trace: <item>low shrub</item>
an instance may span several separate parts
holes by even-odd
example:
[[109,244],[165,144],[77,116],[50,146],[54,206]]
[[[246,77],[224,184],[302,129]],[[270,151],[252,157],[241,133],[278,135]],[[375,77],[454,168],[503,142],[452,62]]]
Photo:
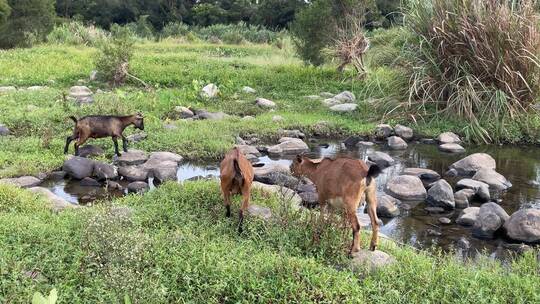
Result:
[[80,22],[76,21],[69,21],[71,22],[63,23],[55,27],[47,36],[47,42],[55,44],[81,45],[96,46],[104,40],[108,38],[108,33],[103,30],[92,25],[86,26]]
[[162,38],[166,38],[170,37],[177,38],[183,37],[189,34],[190,32],[189,26],[187,24],[179,22],[172,22],[164,26],[160,34],[161,39]]
[[133,54],[133,47],[134,41],[132,37],[132,33],[127,26],[125,27],[116,26],[112,28],[112,37],[99,45],[99,51],[95,60],[95,65],[99,75],[113,86],[118,86],[124,83],[129,74],[129,62]]

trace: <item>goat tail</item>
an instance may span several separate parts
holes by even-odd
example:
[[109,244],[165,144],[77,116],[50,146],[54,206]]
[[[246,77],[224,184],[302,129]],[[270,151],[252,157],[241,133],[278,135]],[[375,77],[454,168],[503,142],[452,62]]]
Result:
[[74,116],[69,116],[69,118],[73,120],[75,123],[76,125],[78,121],[76,117]]
[[237,180],[240,185],[242,185],[244,179],[243,174],[238,161],[240,154],[239,156],[240,151],[237,149],[236,148],[236,153],[234,158],[233,161],[233,166],[235,174],[234,178]]
[[377,177],[382,171],[380,167],[376,164],[373,164],[369,167],[366,178],[367,179],[366,184],[368,187],[371,183],[372,179]]

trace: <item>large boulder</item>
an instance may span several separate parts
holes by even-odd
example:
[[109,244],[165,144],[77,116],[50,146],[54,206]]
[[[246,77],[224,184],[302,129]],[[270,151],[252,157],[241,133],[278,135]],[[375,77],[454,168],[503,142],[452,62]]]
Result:
[[331,106],[330,109],[331,111],[343,113],[347,112],[351,112],[355,111],[358,106],[357,104],[353,103],[346,103],[342,104],[339,104]]
[[471,199],[472,200],[476,193],[476,191],[472,189],[467,188],[459,190],[455,194],[454,192],[455,206],[456,208],[463,209],[469,207],[470,203]]
[[42,182],[42,180],[33,176],[23,176],[21,177],[0,179],[0,183],[9,184],[17,187],[24,188],[34,187],[38,185]]
[[352,92],[348,91],[344,91],[334,96],[333,98],[341,102],[346,103],[355,102],[356,100],[355,96]]
[[219,93],[219,89],[218,88],[215,84],[211,83],[202,88],[201,92],[201,96],[208,99],[215,98],[217,97]]
[[264,166],[258,166],[254,167],[254,175],[257,176],[263,176],[271,173],[278,172],[290,174],[290,167],[278,162],[271,162],[273,163],[269,163],[262,165]]
[[378,216],[382,217],[391,218],[398,216],[400,213],[398,206],[401,203],[397,199],[391,196],[384,194],[382,194],[378,196],[377,201],[377,207],[376,211]]
[[256,105],[263,108],[275,108],[276,106],[275,102],[272,101],[264,98],[257,98],[255,101]]
[[415,176],[421,179],[425,186],[433,183],[439,180],[441,177],[437,172],[429,169],[421,168],[405,168],[401,174],[402,175],[410,175]]
[[384,139],[390,136],[394,131],[392,127],[390,125],[386,124],[380,124],[376,126],[375,133],[376,138],[380,139]]
[[17,90],[15,86],[0,86],[0,94],[5,93],[7,93],[16,92]]
[[536,243],[540,242],[540,209],[521,209],[511,215],[509,219],[506,222],[504,226],[505,229],[509,238],[516,241],[520,241],[530,243]]
[[291,175],[281,172],[271,172],[266,174],[260,175],[262,174],[255,174],[254,180],[263,183],[273,185],[279,185],[294,189],[299,185],[299,180]]
[[146,181],[148,178],[148,169],[147,169],[142,166],[124,166],[126,167],[121,167],[117,170],[119,175],[124,177],[127,181]]
[[473,226],[476,222],[479,213],[480,207],[469,207],[464,209],[463,209],[456,221],[457,224],[465,226]]
[[427,195],[426,189],[424,187],[421,180],[417,177],[408,175],[401,175],[393,178],[387,183],[386,188],[386,192],[393,197],[405,201],[423,201],[426,199]]
[[305,142],[300,139],[294,138],[288,138],[285,140],[280,140],[280,144],[268,147],[268,153],[276,155],[285,154],[290,154],[301,153],[309,151],[309,147]]
[[298,210],[301,206],[302,202],[302,198],[293,190],[289,188],[277,185],[269,185],[254,181],[252,185],[252,188],[262,192],[269,195],[275,195],[281,200],[290,203],[291,209]]
[[453,143],[457,144],[461,143],[461,141],[460,137],[452,132],[447,132],[440,134],[437,138],[437,142],[438,140],[439,144],[451,144]]
[[394,127],[395,134],[400,137],[406,140],[410,140],[412,139],[414,134],[412,129],[408,127],[401,125],[400,126],[399,124]]
[[330,107],[341,104],[342,103],[341,101],[336,99],[332,97],[331,98],[327,98],[322,101],[323,105]]
[[69,93],[69,98],[70,98],[76,101],[77,103],[82,104],[89,104],[94,102],[93,95],[92,91],[87,87],[85,86],[74,86],[70,88]]
[[90,159],[85,158],[76,156],[74,156],[64,162],[62,170],[66,172],[70,177],[77,179],[82,179],[86,177],[91,177],[93,174],[95,161]]
[[189,108],[182,106],[176,106],[174,109],[175,113],[177,117],[182,119],[193,118],[195,114]]
[[104,150],[100,147],[92,145],[86,145],[84,146],[79,148],[79,156],[88,158],[89,157],[94,157],[104,155]]
[[381,168],[386,168],[393,165],[396,161],[390,156],[386,153],[378,151],[375,152],[368,155],[368,160],[375,163]]
[[438,147],[440,151],[450,153],[461,153],[465,152],[465,148],[464,148],[460,145],[456,143],[445,143],[447,144],[442,144]]
[[253,155],[257,157],[261,156],[261,154],[255,146],[247,145],[243,144],[245,145],[237,145],[234,147],[238,148],[239,151],[246,156],[249,155]]
[[162,183],[166,181],[175,181],[178,179],[177,174],[178,169],[175,167],[169,166],[171,167],[159,167],[155,168],[151,171],[155,181],[159,182],[157,183]]
[[10,134],[10,130],[5,125],[1,124],[0,125],[0,136],[6,136]]
[[250,204],[247,209],[247,213],[251,216],[260,218],[264,220],[268,220],[272,217],[272,213],[270,208],[257,205],[253,204]]
[[473,176],[479,169],[484,168],[496,170],[496,163],[494,159],[489,155],[485,153],[476,153],[468,156],[452,164],[450,167],[451,170],[455,170],[459,176]]
[[427,201],[428,205],[436,207],[441,207],[445,209],[455,209],[455,203],[454,196],[452,188],[448,182],[442,179],[433,184],[430,188],[427,193]]
[[513,185],[502,175],[496,172],[495,170],[487,168],[480,168],[475,174],[472,179],[483,182],[487,184],[491,190],[498,191],[502,191],[506,190]]
[[496,232],[498,232],[509,218],[509,216],[503,208],[497,204],[493,202],[489,202],[482,205],[479,211],[478,216],[473,228],[473,235],[480,238],[493,238]]
[[146,182],[140,181],[134,181],[136,182],[131,182],[131,183],[127,185],[128,192],[133,193],[143,193],[149,190],[149,186]]
[[486,202],[490,200],[491,196],[489,190],[489,186],[485,183],[471,179],[466,178],[468,179],[463,179],[457,182],[456,187],[457,190],[466,189],[472,189],[474,192],[477,199],[483,202]]
[[124,152],[116,161],[117,166],[130,166],[139,165],[145,163],[148,159],[148,158],[147,154],[143,151],[130,149],[128,152]]
[[397,136],[392,136],[387,139],[387,144],[390,149],[395,150],[403,150],[407,149],[407,143],[401,138]]
[[365,271],[372,272],[384,267],[391,265],[395,263],[395,258],[386,253],[379,250],[372,251],[363,249],[352,254],[351,267],[353,271],[365,273]]
[[148,161],[157,162],[162,162],[169,161],[178,163],[182,162],[183,158],[183,157],[175,153],[169,152],[152,152],[148,158]]
[[113,166],[105,163],[97,162],[97,161],[94,163],[94,167],[92,176],[96,177],[99,180],[105,180],[116,179],[118,176],[117,169]]
[[42,187],[33,187],[28,189],[30,191],[37,194],[42,196],[46,199],[49,204],[50,208],[55,212],[58,212],[63,210],[67,208],[74,208],[79,206],[70,203],[66,200],[47,189]]

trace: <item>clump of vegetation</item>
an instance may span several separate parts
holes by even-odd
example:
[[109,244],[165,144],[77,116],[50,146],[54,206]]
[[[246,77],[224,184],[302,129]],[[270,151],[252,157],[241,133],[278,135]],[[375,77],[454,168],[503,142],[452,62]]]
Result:
[[0,26],[1,26],[6,22],[8,17],[11,13],[11,9],[6,0],[0,0]]
[[133,33],[133,36],[142,39],[153,40],[154,38],[154,34],[155,30],[151,23],[149,21],[149,16],[147,15],[143,15],[138,18],[136,22],[132,22],[125,25],[129,30],[129,31]]
[[103,30],[92,25],[86,26],[80,22],[76,21],[70,21],[54,27],[54,29],[47,36],[47,41],[51,43],[58,44],[79,45],[96,46],[104,40],[108,38],[108,34]]
[[95,61],[95,65],[99,75],[106,81],[113,86],[118,86],[124,84],[129,74],[129,62],[133,54],[133,49],[134,41],[132,38],[132,33],[128,28],[116,26],[112,28],[112,37],[99,45],[99,52]]
[[7,3],[0,1],[0,24],[4,18],[4,24],[0,29],[0,48],[27,47],[31,46],[36,43],[42,41],[47,33],[51,30],[55,16],[54,5],[54,0],[29,0],[25,1],[13,0],[8,0]]
[[[494,134],[482,126],[483,122],[495,121],[503,126],[506,121],[527,110],[539,98],[540,88],[540,37],[539,18],[533,7],[533,1],[527,0],[509,3],[505,1],[459,0],[448,1],[442,0],[415,0],[410,2],[406,15],[407,26],[415,33],[410,54],[412,70],[409,106],[414,106],[419,113],[430,113],[425,110],[435,104],[435,111],[439,110],[449,115],[461,117],[471,121],[471,126],[466,131],[471,137],[485,141],[497,140],[503,134]],[[504,127],[498,129],[504,133]]]
[[205,27],[194,27],[193,32],[203,40],[209,40],[212,38],[217,38],[227,43],[238,44],[242,42],[243,40],[254,43],[272,43],[278,37],[278,33],[259,26],[251,26],[245,23],[241,22],[237,24],[217,24]]
[[160,37],[163,38],[170,38],[168,37],[177,38],[183,37],[189,34],[190,33],[190,29],[188,25],[184,23],[178,22],[171,22],[164,26],[161,32]]

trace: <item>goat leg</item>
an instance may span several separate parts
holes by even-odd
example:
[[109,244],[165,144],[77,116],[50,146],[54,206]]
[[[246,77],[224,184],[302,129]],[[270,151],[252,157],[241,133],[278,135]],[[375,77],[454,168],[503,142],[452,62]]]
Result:
[[123,149],[124,152],[128,152],[128,141],[126,137],[122,135],[122,139]]
[[119,150],[117,137],[113,137],[112,139],[114,144],[115,154],[119,156],[120,158],[121,154],[119,151]]
[[68,136],[66,140],[66,143],[64,149],[64,154],[67,154],[68,152],[70,143],[74,140],[73,136]]

